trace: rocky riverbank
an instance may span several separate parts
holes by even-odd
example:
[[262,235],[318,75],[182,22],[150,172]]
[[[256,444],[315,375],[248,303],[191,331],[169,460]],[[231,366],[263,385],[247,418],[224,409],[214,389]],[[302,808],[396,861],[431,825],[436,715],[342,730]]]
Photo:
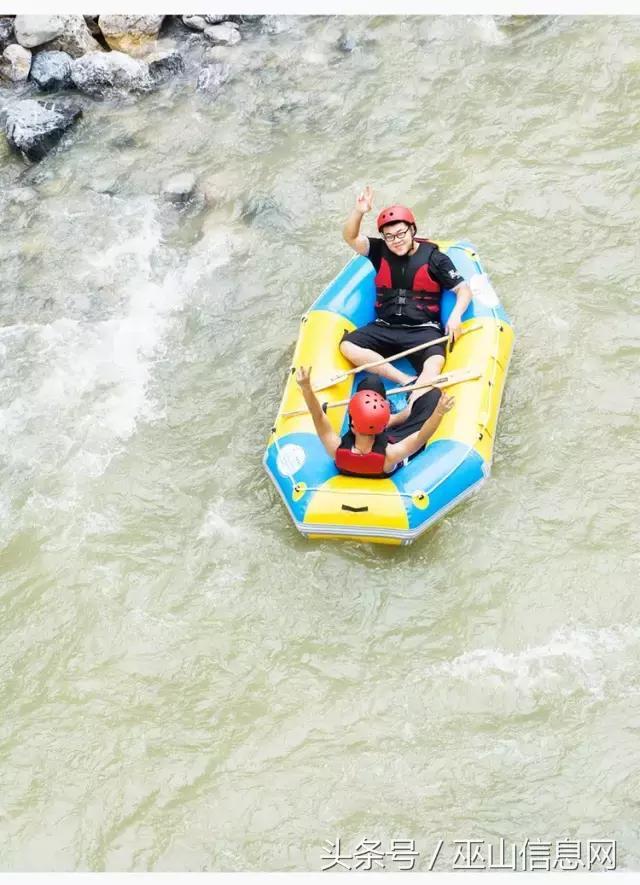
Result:
[[90,112],[92,101],[108,100],[123,95],[140,95],[159,88],[185,70],[185,55],[193,49],[194,42],[212,47],[193,74],[193,87],[215,99],[231,76],[230,62],[216,55],[216,49],[230,49],[251,36],[267,16],[209,15],[177,15],[30,15],[0,16],[0,86],[10,90],[8,98],[0,104],[0,122],[10,147],[21,154],[27,162],[40,161],[84,113]]

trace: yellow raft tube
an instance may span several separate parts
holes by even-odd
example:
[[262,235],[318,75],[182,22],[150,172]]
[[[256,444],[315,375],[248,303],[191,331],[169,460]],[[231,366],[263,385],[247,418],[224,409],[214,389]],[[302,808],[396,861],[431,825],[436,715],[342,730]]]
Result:
[[[425,449],[386,479],[341,476],[318,438],[309,414],[285,418],[282,414],[305,407],[304,401],[294,377],[295,366],[312,366],[316,383],[352,367],[338,351],[343,334],[374,320],[374,266],[365,257],[355,257],[329,285],[303,317],[291,371],[264,457],[264,466],[279,491],[298,530],[311,539],[338,538],[397,545],[412,543],[426,528],[473,491],[489,476],[498,414],[514,338],[514,331],[471,243],[437,243],[468,281],[474,298],[463,316],[463,335],[446,359],[445,372],[471,367],[478,376],[449,388],[457,400],[454,409],[446,415]],[[360,377],[358,373],[321,392],[320,399],[329,403],[349,399]],[[347,406],[326,410],[334,430],[340,435],[347,431]],[[454,293],[443,292],[442,321],[446,321],[455,301]],[[395,365],[411,373],[410,364],[399,361]]]

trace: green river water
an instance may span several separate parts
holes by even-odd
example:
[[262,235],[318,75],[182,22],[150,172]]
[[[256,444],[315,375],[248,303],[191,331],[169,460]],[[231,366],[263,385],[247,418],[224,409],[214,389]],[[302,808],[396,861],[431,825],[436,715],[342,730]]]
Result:
[[[219,52],[235,73],[214,102],[193,89],[203,46],[190,46],[186,74],[149,96],[85,104],[85,116],[56,152],[30,170],[0,143],[0,674],[0,868],[7,870],[321,870],[337,835],[347,856],[367,837],[388,851],[394,840],[414,840],[421,871],[442,839],[436,870],[452,870],[456,840],[547,842],[616,839],[618,869],[640,869],[640,641],[638,479],[639,250],[640,18],[458,17],[284,17],[247,28],[242,44]],[[414,207],[422,236],[472,239],[515,326],[516,340],[498,428],[492,477],[479,492],[406,549],[305,541],[297,532],[260,463],[304,310],[351,257],[339,230],[363,184],[374,185],[376,208],[395,200]],[[182,170],[195,173],[208,200],[179,209],[161,197],[162,182]],[[356,40],[352,53],[336,47],[345,33]],[[401,868],[389,854],[384,869]]]

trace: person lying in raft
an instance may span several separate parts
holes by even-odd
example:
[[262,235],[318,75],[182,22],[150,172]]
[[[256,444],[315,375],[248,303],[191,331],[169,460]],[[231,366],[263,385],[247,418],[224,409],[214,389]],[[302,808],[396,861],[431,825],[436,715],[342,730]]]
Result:
[[318,435],[327,453],[335,462],[340,473],[351,476],[375,477],[384,478],[391,474],[397,467],[422,450],[439,425],[443,416],[455,405],[455,398],[436,388],[420,393],[416,399],[402,411],[392,415],[382,380],[369,373],[363,378],[349,404],[350,428],[341,439],[333,429],[311,385],[311,368],[299,367],[296,374],[296,380],[300,387]]
[[[376,225],[381,237],[369,237],[360,233],[361,220],[373,207],[373,189],[367,185],[356,201],[356,205],[343,227],[343,238],[354,251],[370,260],[376,272],[375,320],[343,336],[339,350],[355,367],[444,336],[441,321],[441,298],[443,290],[450,289],[456,294],[456,302],[444,330],[454,344],[460,335],[462,317],[473,296],[468,284],[447,255],[440,251],[435,243],[416,237],[416,218],[409,208],[399,205],[388,206],[378,214]],[[445,346],[439,343],[413,354],[409,359],[418,376],[415,384],[424,384],[441,372],[445,359]],[[384,364],[373,370],[378,374],[400,385],[406,385],[415,378],[388,364]],[[415,400],[420,393],[413,392],[408,402]]]

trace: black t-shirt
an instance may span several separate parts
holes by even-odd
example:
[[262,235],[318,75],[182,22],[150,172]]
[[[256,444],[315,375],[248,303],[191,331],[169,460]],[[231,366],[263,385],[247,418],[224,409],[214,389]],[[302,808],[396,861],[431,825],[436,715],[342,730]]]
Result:
[[[433,251],[429,260],[428,269],[432,277],[440,284],[443,289],[452,289],[464,281],[464,277],[458,272],[450,258],[436,247]],[[402,278],[395,279],[395,274],[399,273],[403,258],[396,255],[390,251],[382,238],[369,238],[369,251],[367,256],[372,263],[377,273],[379,271],[382,258],[386,258],[391,268],[392,288],[403,288]],[[427,248],[425,244],[419,243],[418,252]]]

